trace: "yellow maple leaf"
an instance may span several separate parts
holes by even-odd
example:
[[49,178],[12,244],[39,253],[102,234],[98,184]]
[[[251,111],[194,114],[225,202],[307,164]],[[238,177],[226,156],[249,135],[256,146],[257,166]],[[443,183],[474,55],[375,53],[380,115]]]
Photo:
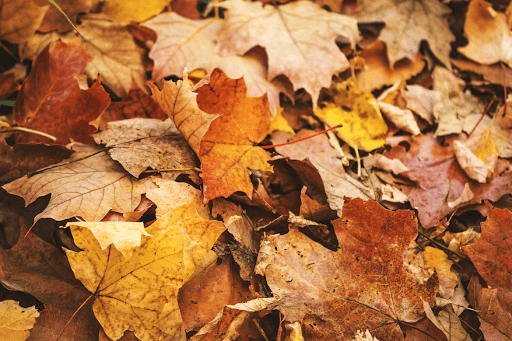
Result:
[[0,302],[0,339],[8,341],[23,341],[27,339],[30,334],[28,330],[33,328],[36,319],[39,315],[39,313],[34,306],[27,308],[21,307],[17,301],[7,300]]
[[291,127],[287,121],[282,115],[283,110],[282,108],[278,108],[276,116],[275,115],[271,122],[270,132],[279,131],[289,132],[290,134],[295,135],[295,132]]
[[142,236],[141,246],[133,250],[133,254],[128,260],[112,245],[103,250],[90,230],[73,224],[71,229],[76,245],[85,251],[78,253],[66,250],[71,267],[76,276],[93,295],[94,299],[93,310],[96,317],[110,338],[116,340],[122,337],[125,330],[132,330],[137,338],[143,341],[161,340],[162,339],[185,340],[185,334],[177,300],[178,289],[188,280],[224,229],[222,222],[204,220],[196,214],[196,205],[194,203],[181,206],[169,212],[149,226],[145,231],[153,236]]
[[356,147],[367,151],[371,151],[384,145],[387,131],[387,126],[382,116],[375,98],[370,92],[358,90],[352,78],[340,84],[338,84],[334,92],[334,103],[324,103],[325,108],[319,108],[315,111],[315,115],[332,126],[341,124],[343,127],[336,129],[337,135],[352,147]]
[[[120,22],[127,23],[131,21],[140,22],[144,21],[160,13],[170,2],[170,0],[153,0],[149,1],[129,0],[109,0],[105,1],[101,12],[106,14]],[[102,2],[102,0],[94,0],[94,3]]]

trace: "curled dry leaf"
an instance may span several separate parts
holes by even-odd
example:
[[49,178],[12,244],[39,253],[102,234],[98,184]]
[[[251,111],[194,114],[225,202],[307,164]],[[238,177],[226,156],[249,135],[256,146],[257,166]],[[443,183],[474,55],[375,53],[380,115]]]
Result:
[[278,7],[270,6],[263,6],[258,2],[249,2],[238,0],[231,0],[223,3],[228,9],[222,28],[217,32],[216,37],[218,44],[216,51],[223,56],[236,54],[242,55],[258,44],[266,49],[269,64],[268,79],[271,80],[282,73],[289,78],[295,89],[303,88],[311,95],[314,108],[316,108],[317,100],[322,87],[329,87],[331,83],[331,78],[334,73],[346,70],[349,66],[347,59],[340,51],[335,42],[336,36],[341,35],[347,38],[353,48],[359,35],[355,20],[346,16],[328,12],[320,8],[317,4],[307,1],[292,2]]
[[185,333],[177,301],[178,290],[188,280],[224,229],[222,222],[202,220],[196,213],[195,204],[189,204],[177,208],[169,212],[146,229],[150,237],[143,236],[141,246],[135,249],[130,259],[126,260],[120,252],[111,245],[103,251],[90,230],[71,227],[75,242],[84,252],[66,251],[68,258],[75,275],[94,296],[93,311],[108,336],[115,340],[121,337],[125,330],[133,330],[138,338],[143,341],[149,341],[162,339],[185,340]]
[[493,174],[496,163],[496,159],[494,162],[487,163],[483,161],[474,154],[466,145],[459,141],[453,141],[454,149],[457,160],[459,164],[469,177],[481,183],[485,183],[489,177]]
[[216,69],[207,77],[208,83],[198,88],[198,104],[201,109],[209,113],[222,115],[213,121],[201,141],[199,157],[201,161],[202,176],[204,184],[204,196],[206,201],[219,197],[228,197],[236,191],[242,191],[252,198],[253,186],[250,180],[248,168],[264,171],[271,171],[272,167],[267,162],[270,158],[269,154],[257,145],[266,137],[270,128],[270,113],[266,94],[260,97],[248,97],[244,79],[229,79],[221,69]]
[[196,154],[199,155],[200,143],[210,124],[217,116],[208,114],[201,110],[197,104],[197,94],[193,92],[188,80],[188,74],[185,69],[183,72],[183,80],[179,80],[175,83],[171,81],[163,81],[163,89],[159,90],[157,86],[151,83],[147,83],[153,94],[153,98],[157,101],[164,111],[171,119],[178,128]]
[[99,147],[74,145],[76,152],[68,159],[30,177],[26,176],[3,186],[8,192],[23,197],[27,206],[39,197],[51,194],[49,203],[45,210],[35,217],[34,223],[43,218],[52,218],[56,220],[64,220],[78,216],[87,221],[99,221],[111,210],[121,213],[134,211],[141,200],[141,195],[149,189],[155,186],[149,178],[138,180],[133,178],[116,162],[111,159],[105,151]]
[[313,340],[345,340],[353,336],[357,330],[372,330],[373,335],[381,341],[404,340],[403,333],[400,329],[399,322],[416,322],[423,317],[423,299],[433,305],[437,286],[437,279],[434,275],[424,284],[420,285],[405,271],[401,254],[417,234],[417,224],[413,211],[398,210],[394,212],[386,210],[377,203],[371,200],[365,203],[360,199],[345,198],[342,218],[333,221],[334,229],[339,242],[339,249],[335,252],[327,249],[311,240],[295,229],[291,229],[289,233],[281,236],[275,235],[268,237],[266,241],[270,260],[264,270],[267,281],[274,294],[280,295],[281,299],[270,307],[281,311],[288,322],[301,321],[304,337]]

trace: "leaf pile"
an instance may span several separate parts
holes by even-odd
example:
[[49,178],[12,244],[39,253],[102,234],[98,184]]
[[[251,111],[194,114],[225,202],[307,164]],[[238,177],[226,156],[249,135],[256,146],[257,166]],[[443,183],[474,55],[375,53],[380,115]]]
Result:
[[112,0],[58,1],[60,9],[44,0],[0,0],[0,105],[0,294],[0,340],[143,340],[278,340],[512,340],[512,199],[512,135],[511,6],[502,1],[379,0],[227,1],[213,2],[183,0],[143,2]]

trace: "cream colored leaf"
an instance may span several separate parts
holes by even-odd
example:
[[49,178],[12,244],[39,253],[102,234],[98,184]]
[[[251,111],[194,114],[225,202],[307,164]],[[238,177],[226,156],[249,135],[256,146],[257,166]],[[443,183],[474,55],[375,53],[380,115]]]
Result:
[[68,159],[59,164],[50,167],[46,170],[29,177],[25,176],[3,186],[9,193],[23,197],[27,205],[33,202],[40,197],[51,193],[51,198],[46,209],[35,217],[34,222],[43,218],[52,218],[56,220],[63,220],[78,216],[87,221],[99,221],[111,210],[121,213],[134,211],[140,202],[141,195],[149,189],[155,186],[149,178],[138,180],[132,177],[116,162],[111,159],[100,147],[92,146],[74,145],[76,152]]
[[163,89],[160,91],[156,85],[149,83],[148,84],[152,91],[154,99],[159,103],[162,108],[178,128],[196,154],[199,155],[199,151],[200,143],[210,124],[217,116],[208,114],[198,108],[197,101],[197,93],[192,92],[192,89],[188,81],[188,74],[186,70],[183,73],[183,80],[179,80],[175,83],[171,81],[163,81]]
[[70,227],[74,230],[83,233],[82,229],[89,229],[99,243],[102,251],[104,250],[112,244],[113,244],[116,249],[121,252],[127,261],[133,253],[134,249],[140,246],[142,235],[151,236],[144,230],[144,223],[140,222],[110,222],[68,222],[65,227]]
[[470,201],[474,198],[474,195],[469,186],[469,183],[465,183],[463,191],[460,197],[453,201],[448,201],[447,205],[452,208],[456,207],[459,205],[464,204]]
[[444,333],[448,340],[471,340],[470,336],[465,330],[462,326],[461,322],[458,317],[450,306],[445,307],[439,314],[438,316],[435,316],[432,310],[427,302],[424,302],[424,309],[427,316],[430,321],[438,328]]
[[244,56],[230,56],[222,57],[214,52],[216,44],[213,38],[223,22],[215,19],[197,20],[190,20],[172,12],[166,12],[148,21],[144,25],[154,30],[159,35],[148,56],[155,61],[153,79],[158,80],[164,76],[175,75],[181,75],[185,67],[190,70],[203,69],[209,74],[216,67],[221,68],[229,77],[234,79],[244,77],[248,90],[248,95],[252,97],[258,97],[267,92],[271,111],[275,116],[279,103],[279,92],[288,92],[285,87],[278,83],[267,81],[267,69],[265,65],[266,56],[264,51],[255,50]]
[[481,183],[486,183],[488,178],[492,176],[495,166],[496,162],[486,163],[478,158],[466,145],[461,142],[456,140],[454,143],[455,154],[458,162],[461,167],[469,177]]
[[24,341],[29,337],[30,333],[28,330],[33,328],[36,318],[39,317],[39,313],[34,306],[28,308],[24,308],[19,305],[19,302],[11,300],[0,301],[0,339],[4,341]]
[[192,275],[224,229],[222,222],[202,220],[196,213],[195,204],[189,204],[177,208],[163,216],[145,230],[151,237],[142,236],[141,246],[135,249],[131,258],[127,261],[118,250],[111,246],[104,250],[90,231],[72,226],[72,233],[76,244],[83,252],[66,251],[72,269],[77,277],[94,296],[93,312],[109,337],[116,340],[122,336],[125,330],[133,330],[136,337],[143,341],[170,340],[186,340],[185,334],[177,300],[178,290]]
[[222,27],[215,36],[219,43],[216,50],[220,55],[224,56],[237,54],[242,55],[257,45],[264,47],[267,51],[269,68],[268,80],[282,74],[289,78],[295,89],[304,88],[312,97],[315,109],[320,90],[324,87],[329,87],[331,83],[331,78],[334,73],[346,70],[350,65],[335,43],[335,39],[339,35],[346,36],[353,48],[358,38],[358,32],[356,21],[345,16],[325,11],[316,4],[308,1],[301,1],[289,3],[278,7],[270,6],[262,7],[262,3],[237,0],[232,0],[222,3],[228,10]]
[[115,160],[121,163],[124,169],[134,176],[139,177],[142,172],[148,168],[167,170],[175,169],[184,171],[199,166],[198,161],[193,152],[186,141],[170,119],[163,122],[159,119],[139,118],[135,118],[120,121],[108,122],[107,129],[92,136],[97,144],[104,144],[109,148],[108,153]]
[[434,107],[434,115],[438,124],[438,127],[436,131],[436,136],[443,136],[451,134],[460,134],[465,124],[465,120],[470,116],[477,114],[481,115],[484,109],[484,107],[480,100],[471,94],[469,90],[464,93],[459,93],[457,97],[450,98],[446,98],[442,101],[438,102]]
[[417,123],[412,112],[408,109],[401,109],[393,105],[383,102],[378,101],[378,104],[381,111],[389,120],[399,128],[412,134],[417,135],[421,133]]
[[449,55],[451,49],[450,44],[455,38],[449,28],[446,16],[451,10],[445,5],[435,0],[365,0],[361,12],[355,16],[360,23],[375,22],[384,22],[385,26],[378,38],[386,43],[389,63],[392,67],[396,62],[404,58],[414,61],[419,50],[421,41],[426,40],[435,56],[447,67],[451,67]]

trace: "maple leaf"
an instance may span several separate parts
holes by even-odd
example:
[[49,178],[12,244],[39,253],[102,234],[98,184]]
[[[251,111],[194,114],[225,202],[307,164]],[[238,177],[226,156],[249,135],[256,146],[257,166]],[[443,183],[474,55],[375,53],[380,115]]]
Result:
[[99,221],[111,210],[122,213],[134,211],[140,201],[140,197],[147,189],[155,186],[149,178],[138,180],[133,178],[123,170],[119,164],[111,159],[105,151],[99,147],[74,145],[76,152],[68,159],[63,162],[53,166],[30,177],[26,176],[3,186],[9,193],[23,197],[27,205],[44,195],[52,194],[48,205],[45,210],[36,216],[34,222],[42,218],[52,218],[56,220],[63,220],[78,216],[87,221]]
[[85,49],[78,40],[74,40],[69,43],[57,42],[52,48],[48,45],[38,56],[34,61],[32,71],[23,84],[14,107],[14,118],[19,125],[48,133],[58,138],[54,143],[43,137],[32,135],[21,135],[17,142],[40,141],[50,144],[66,144],[73,140],[86,143],[93,143],[92,137],[88,136],[96,130],[88,124],[103,112],[110,103],[110,97],[101,86],[98,79],[89,90],[81,90],[75,77],[81,74],[92,57],[85,53]]
[[289,78],[295,89],[304,88],[311,96],[315,109],[321,88],[330,86],[331,78],[334,73],[346,70],[350,65],[335,43],[335,39],[339,35],[347,37],[352,47],[354,47],[359,35],[355,20],[342,15],[328,12],[320,8],[317,4],[307,1],[293,2],[276,7],[237,0],[231,0],[223,3],[223,7],[228,8],[223,25],[216,35],[218,43],[216,51],[222,56],[238,54],[242,55],[257,45],[263,46],[266,50],[269,64],[268,79],[272,79],[281,74]]
[[195,213],[195,204],[188,204],[177,208],[169,212],[146,229],[150,237],[143,236],[141,246],[133,250],[133,254],[128,260],[112,245],[103,250],[90,231],[71,224],[72,233],[76,244],[84,252],[65,251],[71,266],[77,278],[92,292],[95,299],[93,306],[94,313],[110,338],[116,340],[122,336],[125,330],[133,330],[136,336],[143,341],[156,340],[167,338],[175,340],[185,340],[185,335],[177,301],[178,290],[191,276],[218,237],[225,229],[221,222],[204,220]]
[[512,54],[509,47],[512,43],[512,33],[508,26],[506,17],[503,13],[497,12],[493,9],[491,4],[483,0],[472,0],[469,5],[466,15],[466,20],[464,26],[464,31],[469,43],[467,46],[457,48],[460,52],[469,58],[482,64],[491,64],[502,61],[512,67]]
[[0,39],[15,44],[21,44],[28,40],[35,32],[42,22],[49,5],[40,7],[31,0],[0,0]]
[[[80,13],[88,13],[91,8],[92,3],[88,0],[58,0],[57,2],[59,6],[67,16],[67,17],[62,14],[56,6],[50,5],[45,15],[42,24],[36,29],[40,32],[50,32],[56,30],[59,32],[66,32],[74,29],[73,28],[68,21],[68,18],[72,21],[74,25],[77,25],[77,18]],[[36,4],[43,6],[48,4],[48,0],[35,0]]]
[[[271,125],[269,108],[266,95],[259,97],[247,97],[247,89],[243,78],[234,80],[229,78],[219,69],[215,69],[207,79],[209,83],[198,88],[198,106],[204,111],[222,115],[214,120],[201,140],[199,156],[201,162],[202,176],[204,184],[204,196],[206,201],[222,196],[227,197],[237,191],[242,191],[252,198],[253,186],[250,180],[248,168],[264,171],[271,171],[272,167],[266,162],[271,159],[268,153],[256,145],[264,139],[268,133]],[[252,115],[247,115],[248,111]]]
[[409,0],[405,1],[399,0],[366,0],[357,16],[358,22],[382,22],[386,25],[378,38],[386,43],[389,63],[391,67],[398,61],[404,58],[415,61],[422,40],[426,40],[434,54],[447,68],[451,68],[449,54],[451,49],[450,43],[456,39],[450,30],[446,16],[450,11],[449,7],[434,0]]
[[198,107],[196,98],[197,94],[193,92],[188,80],[188,75],[185,69],[183,73],[183,80],[179,80],[175,83],[171,81],[163,81],[163,88],[161,92],[155,84],[147,83],[153,93],[153,97],[171,119],[182,134],[196,154],[199,155],[200,143],[210,124],[217,116],[206,113]]
[[[102,12],[122,23],[128,23],[132,21],[141,22],[146,20],[160,13],[165,7],[169,5],[169,0],[154,0],[146,2],[141,2],[137,0],[109,0],[102,8]],[[101,0],[93,0],[97,3]]]
[[125,170],[135,177],[139,177],[141,173],[148,168],[165,170],[194,168],[198,166],[197,158],[187,142],[176,128],[173,122],[169,120],[163,122],[157,119],[137,118],[107,123],[107,129],[93,136],[95,140],[98,144],[105,144],[111,157],[122,165]]
[[31,333],[27,330],[32,328],[39,313],[34,306],[28,308],[24,308],[19,305],[19,302],[11,300],[0,301],[0,337],[2,340],[19,341],[25,341]]
[[417,224],[413,212],[404,210],[388,211],[372,200],[365,203],[360,199],[345,198],[343,217],[333,221],[334,230],[339,242],[339,250],[335,252],[327,249],[311,240],[294,228],[286,235],[274,235],[267,238],[263,245],[270,258],[264,272],[269,285],[275,295],[279,295],[282,299],[270,307],[281,311],[288,322],[300,321],[306,338],[317,340],[325,339],[346,340],[353,336],[357,330],[368,330],[381,341],[405,339],[399,325],[400,321],[416,323],[423,315],[423,299],[433,304],[437,286],[437,279],[434,275],[424,284],[420,285],[406,272],[403,266],[402,253],[417,236]]
[[190,70],[203,69],[209,74],[216,67],[220,68],[231,78],[237,78],[244,77],[248,90],[248,95],[255,97],[260,96],[267,92],[271,109],[274,114],[279,106],[279,92],[289,93],[286,88],[277,82],[269,82],[267,78],[266,57],[264,51],[252,51],[244,56],[228,56],[222,57],[215,53],[216,43],[214,39],[216,32],[220,29],[222,22],[216,19],[194,20],[184,18],[173,12],[166,12],[144,23],[144,25],[154,30],[159,35],[156,42],[150,51],[149,57],[155,61],[153,79],[158,80],[163,76],[174,75],[181,75],[185,67]]
[[472,261],[479,273],[487,282],[490,287],[501,287],[512,292],[512,265],[509,260],[512,250],[509,244],[512,237],[510,227],[512,224],[512,212],[506,209],[500,209],[494,208],[487,200],[485,203],[488,214],[486,221],[481,223],[482,233],[476,243],[463,248]]
[[[61,249],[43,240],[34,233],[30,233],[24,238],[19,238],[16,245],[10,249],[3,249],[0,253],[0,266],[5,276],[0,279],[1,284],[10,290],[21,291],[31,294],[44,304],[44,309],[31,333],[31,337],[35,340],[55,339],[65,327],[67,321],[71,319],[69,328],[65,329],[63,336],[68,340],[76,340],[80,339],[91,340],[97,337],[99,325],[88,305],[77,311],[81,305],[88,297],[88,292],[79,281],[75,279],[72,271]],[[21,218],[21,236],[28,232],[28,228]],[[70,318],[77,312],[76,317]]]

